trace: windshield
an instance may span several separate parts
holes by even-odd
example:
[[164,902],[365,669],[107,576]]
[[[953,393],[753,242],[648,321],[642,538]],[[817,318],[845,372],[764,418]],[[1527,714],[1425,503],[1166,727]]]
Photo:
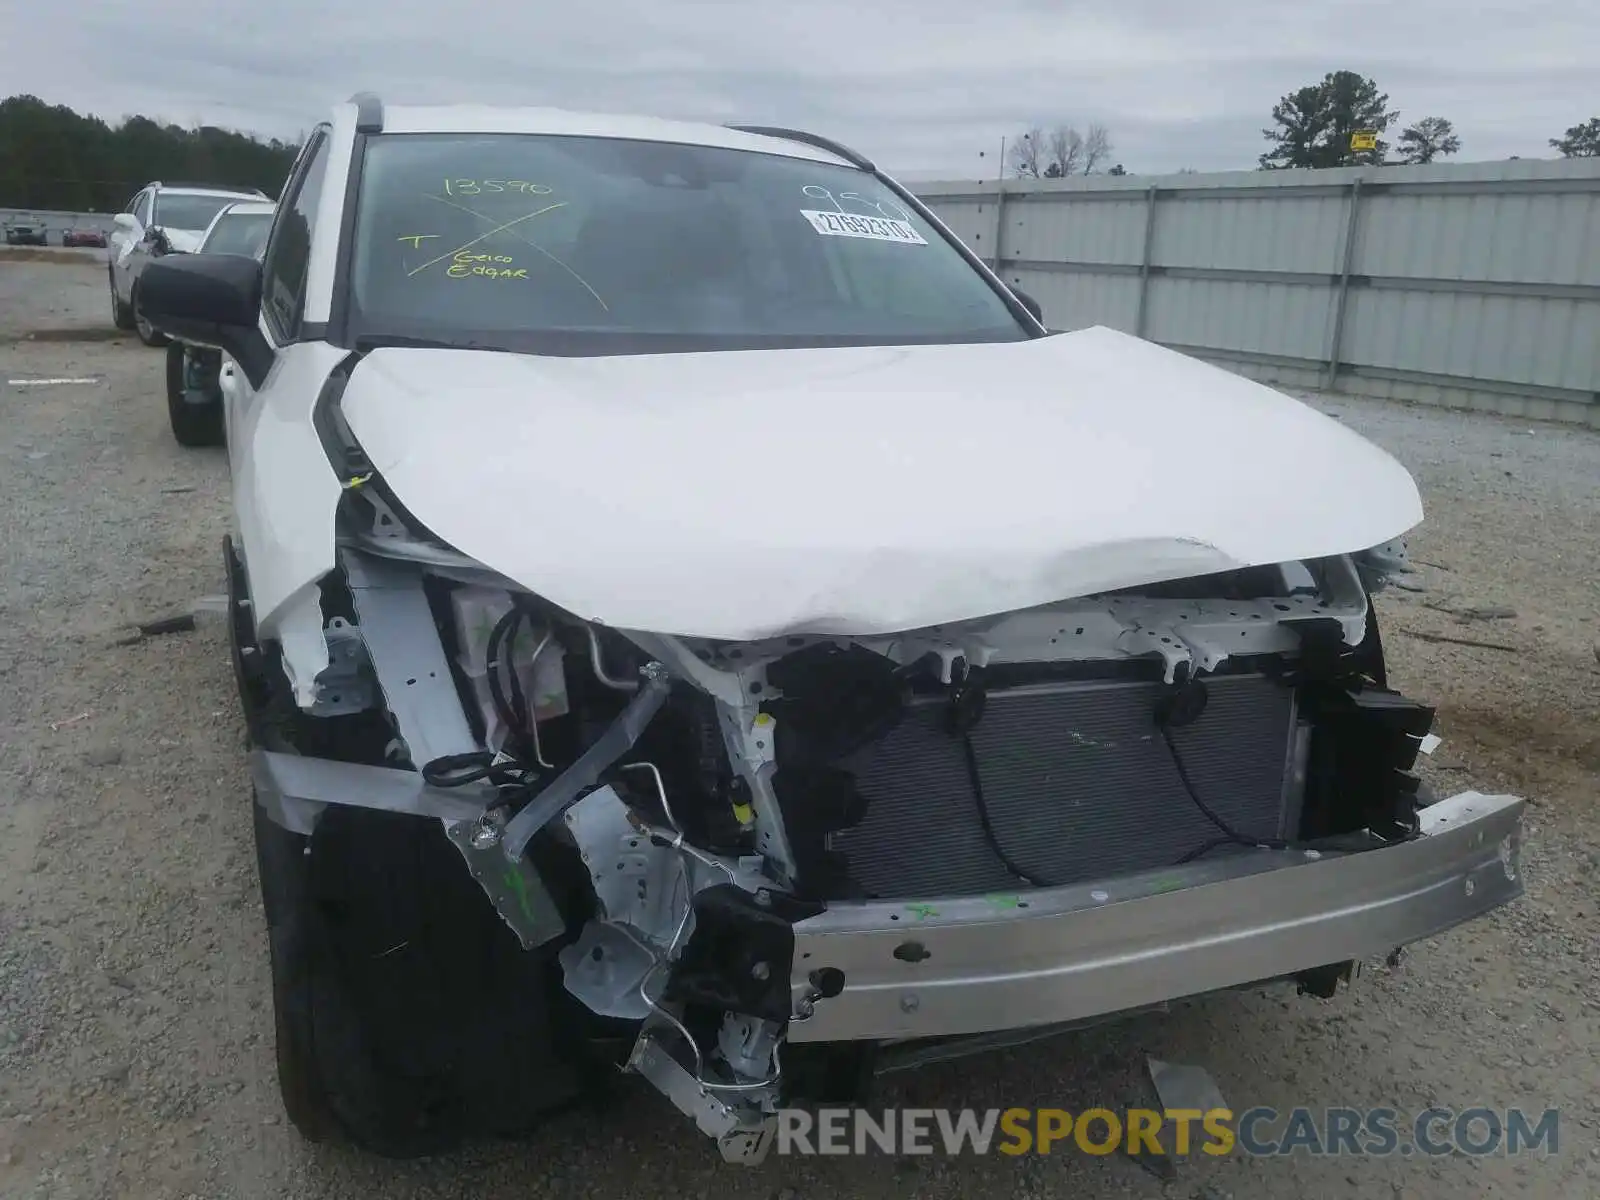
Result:
[[237,196],[218,196],[174,193],[162,191],[157,194],[155,212],[151,222],[154,226],[192,231],[203,231],[222,208],[239,200]]
[[370,141],[362,172],[351,281],[352,328],[358,338],[403,338],[575,354],[770,347],[1024,340],[1029,335],[1000,296],[955,247],[869,173],[770,153],[566,135],[384,135]]
[[208,253],[226,253],[261,258],[272,219],[271,214],[262,213],[252,214],[229,213],[218,218],[202,249]]

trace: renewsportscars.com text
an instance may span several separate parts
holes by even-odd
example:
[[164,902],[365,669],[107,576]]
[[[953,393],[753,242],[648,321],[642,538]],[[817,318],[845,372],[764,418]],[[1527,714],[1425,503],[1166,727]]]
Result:
[[773,1143],[779,1154],[811,1155],[922,1154],[1042,1154],[1074,1151],[1096,1155],[1112,1154],[1285,1156],[1290,1155],[1414,1156],[1555,1154],[1559,1149],[1559,1112],[1475,1107],[1460,1109],[1431,1108],[1409,1115],[1387,1108],[1294,1108],[1287,1111],[1258,1106],[1237,1114],[1227,1109],[1054,1109],[892,1109],[874,1113],[860,1109],[779,1110]]

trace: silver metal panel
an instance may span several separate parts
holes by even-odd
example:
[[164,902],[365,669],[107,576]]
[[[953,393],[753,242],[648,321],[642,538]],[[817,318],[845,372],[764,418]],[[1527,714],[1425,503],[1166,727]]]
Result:
[[993,253],[995,199],[991,197],[987,201],[980,199],[953,202],[938,209],[937,214],[956,236],[985,258],[991,257]]
[[1140,263],[1145,219],[1145,195],[1135,191],[1108,203],[1072,206],[1038,203],[1008,204],[1005,215],[1004,253],[1009,257],[1055,259],[1093,263]]
[[1338,271],[1344,198],[1335,196],[1315,196],[1305,199],[1290,191],[1279,196],[1230,199],[1201,203],[1166,196],[1159,201],[1152,262],[1160,266],[1211,266],[1223,264],[1243,269],[1284,270],[1327,273]]
[[419,769],[440,757],[477,750],[479,745],[468,724],[418,572],[414,566],[346,550],[341,556],[371,664],[414,764]]
[[[1449,376],[1387,368],[1342,364],[1336,391],[1456,408],[1468,408],[1530,418],[1600,426],[1600,404],[1595,403],[1592,393],[1491,380],[1457,379]],[[1312,389],[1320,386],[1320,363],[1246,351],[1212,349],[1164,341],[1169,347],[1249,376],[1286,387]]]
[[1333,285],[1265,284],[1155,276],[1150,280],[1147,337],[1157,341],[1216,349],[1265,353],[1301,359],[1321,360],[1329,331],[1330,299],[1336,294]]
[[310,835],[324,806],[336,804],[433,817],[446,821],[472,821],[481,815],[492,794],[475,787],[446,790],[426,786],[417,772],[255,749],[251,754],[251,772],[257,800],[273,821],[292,832]]
[[1600,301],[1381,289],[1354,289],[1351,295],[1345,346],[1346,360],[1355,365],[1465,376],[1464,385],[1473,380],[1592,391],[1600,377]]
[[[840,903],[796,926],[793,986],[798,997],[811,994],[810,973],[829,967],[844,972],[845,985],[838,997],[816,1000],[810,1017],[790,1023],[789,1039],[795,1042],[952,1036],[1088,1019],[1352,959],[1363,960],[1466,922],[1520,895],[1521,798],[1468,792],[1422,810],[1422,837],[1390,847],[1310,858],[1303,853],[1264,851],[1137,876],[1015,894],[913,903]],[[895,956],[908,940],[920,944],[921,954]]]
[[1049,315],[1048,322],[1051,329],[1069,330],[1101,325],[1132,333],[1137,319],[1139,284],[1138,275],[1071,274],[1008,268],[1001,272],[1002,278],[1033,295]]
[[[972,740],[990,826],[1004,856],[1034,879],[1054,885],[1169,866],[1221,836],[1191,800],[1152,718],[1159,684],[1126,682],[1046,686],[993,692]],[[831,845],[845,854],[853,877],[877,897],[970,895],[1020,886],[986,837],[962,742],[943,730],[943,703],[918,705],[894,732],[851,762],[869,809],[861,825],[835,835]],[[1259,676],[1208,678],[1209,702],[1199,722],[1173,731],[1173,741],[1201,799],[1239,833],[1267,840],[1281,838],[1298,820],[1297,796],[1284,795],[1295,725],[1293,692]]]
[[[1004,271],[1040,299],[1048,326],[1066,330],[1104,324],[1221,357],[1246,355],[1253,374],[1264,357],[1320,364],[1321,383],[1384,397],[1396,393],[1383,382],[1393,376],[1453,382],[1418,394],[1426,400],[1512,412],[1505,395],[1557,401],[1551,417],[1589,425],[1600,417],[1600,232],[1600,159],[1516,162],[1049,181],[1005,181],[1003,256],[1029,265]],[[994,255],[994,181],[920,184],[918,193],[937,211],[951,210],[963,238],[969,226],[986,256]],[[1362,182],[1346,290],[1340,287],[1353,184]],[[1146,259],[1143,219],[1152,188],[1156,198]]]

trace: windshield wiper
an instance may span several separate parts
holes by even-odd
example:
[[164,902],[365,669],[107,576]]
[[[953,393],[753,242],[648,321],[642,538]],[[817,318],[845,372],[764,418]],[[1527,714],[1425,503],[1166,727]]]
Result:
[[354,348],[360,352],[381,348],[461,349],[465,350],[509,352],[511,347],[468,339],[441,339],[404,335],[382,334],[364,334],[356,337]]

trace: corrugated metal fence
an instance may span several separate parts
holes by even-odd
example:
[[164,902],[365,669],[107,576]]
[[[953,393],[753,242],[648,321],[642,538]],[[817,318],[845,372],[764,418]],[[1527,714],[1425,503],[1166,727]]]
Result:
[[915,190],[960,237],[1042,305],[1051,328],[1117,327],[1270,382],[1600,425],[1600,160],[1571,160],[1038,181],[919,184]]
[[52,244],[58,243],[60,232],[72,229],[91,229],[109,234],[113,228],[112,214],[95,214],[48,210],[0,208],[0,229],[11,222],[38,222],[45,226]]

